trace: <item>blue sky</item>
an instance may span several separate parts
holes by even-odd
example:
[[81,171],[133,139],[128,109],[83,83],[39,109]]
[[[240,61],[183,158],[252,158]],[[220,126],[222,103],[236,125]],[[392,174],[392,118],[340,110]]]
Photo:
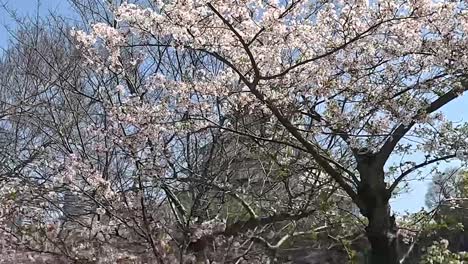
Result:
[[[14,11],[20,16],[24,16],[26,15],[35,17],[37,13],[36,11],[39,10],[39,14],[43,16],[50,14],[61,14],[66,13],[69,6],[67,0],[40,0],[38,6],[38,1],[34,0],[0,0],[0,5],[4,5],[10,10]],[[8,29],[14,28],[15,24],[14,20],[9,13],[4,8],[0,8],[0,47],[4,48],[8,41],[9,36]]]
[[[430,179],[423,181],[414,181],[410,183],[411,191],[401,195],[392,201],[392,206],[395,211],[400,212],[408,211],[413,212],[417,211],[423,207],[425,203],[424,197],[426,193],[428,183]],[[465,95],[457,99],[453,102],[445,106],[442,110],[450,121],[468,121],[468,94]],[[0,3],[5,3],[11,9],[16,11],[18,15],[22,16],[26,15],[35,16],[38,6],[36,0],[0,0]],[[42,0],[39,6],[39,14],[44,15],[58,13],[62,14],[67,13],[69,6],[66,0]],[[8,13],[4,10],[0,8],[0,47],[4,48],[8,41],[9,34],[5,27],[13,28],[15,23]],[[451,165],[443,165],[447,167]]]

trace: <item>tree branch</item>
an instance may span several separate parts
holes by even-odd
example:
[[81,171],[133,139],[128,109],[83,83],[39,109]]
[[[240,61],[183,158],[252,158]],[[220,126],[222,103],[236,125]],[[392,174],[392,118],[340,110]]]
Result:
[[404,178],[404,177],[418,169],[437,162],[453,158],[457,157],[456,156],[456,154],[450,154],[452,155],[448,155],[441,157],[429,160],[426,160],[426,161],[415,166],[405,171],[399,176],[397,178],[392,184],[388,190],[391,194],[397,186]]
[[241,203],[243,207],[247,210],[251,218],[258,218],[258,217],[252,207],[243,199],[237,194],[233,192],[230,191],[226,193],[232,196]]
[[455,88],[446,93],[438,98],[425,108],[419,110],[417,114],[413,117],[413,121],[408,125],[400,124],[394,131],[387,140],[379,151],[377,155],[378,159],[377,160],[382,163],[382,165],[386,162],[389,157],[398,143],[406,134],[416,123],[414,120],[422,116],[423,115],[430,114],[438,110],[442,107],[456,98],[462,93],[468,89],[468,83],[462,82],[463,87],[460,89]]
[[234,34],[236,36],[246,52],[248,56],[254,71],[255,76],[260,76],[260,72],[258,67],[255,61],[255,59],[252,53],[249,48],[249,44],[247,44],[238,31],[218,12],[211,3],[207,3],[207,5],[223,22]]
[[241,220],[234,223],[226,227],[224,231],[215,232],[214,234],[204,236],[193,242],[189,243],[189,249],[195,251],[201,251],[207,246],[209,242],[214,240],[216,236],[227,236],[225,237],[235,236],[242,232],[244,232],[263,226],[274,223],[285,221],[296,221],[309,216],[316,212],[316,210],[311,210],[303,212],[297,214],[285,213],[281,213],[265,217],[251,218],[247,220]]
[[257,90],[255,85],[251,84],[247,84],[250,90],[259,100],[265,104],[285,128],[289,132],[302,144],[307,151],[325,171],[327,173],[335,180],[354,201],[358,202],[356,193],[353,189],[345,180],[339,171],[332,167],[327,159],[323,158],[322,156],[313,144],[303,137],[294,125],[285,117],[283,115],[278,108],[271,103],[261,92]]
[[263,238],[258,236],[254,236],[252,239],[256,242],[259,242],[265,245],[268,249],[272,250],[276,250],[280,248],[282,244],[284,244],[288,239],[299,236],[305,235],[314,234],[318,232],[321,232],[328,228],[328,227],[329,226],[326,225],[319,227],[312,230],[300,232],[295,232],[291,234],[288,234],[282,237],[277,243],[273,245],[271,244]]

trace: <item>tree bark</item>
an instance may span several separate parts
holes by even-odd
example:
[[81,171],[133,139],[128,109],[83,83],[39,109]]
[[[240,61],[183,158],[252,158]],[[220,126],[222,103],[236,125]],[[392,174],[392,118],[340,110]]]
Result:
[[369,221],[366,231],[367,237],[371,246],[370,263],[375,264],[395,264],[399,263],[398,245],[397,236],[397,230],[394,217],[389,214],[389,206],[384,204],[370,210],[372,211],[371,215],[367,217]]
[[360,173],[361,179],[358,190],[358,205],[362,214],[368,219],[368,225],[366,228],[366,236],[371,246],[370,259],[371,264],[399,264],[397,230],[394,216],[391,215],[389,202],[390,194],[386,187],[383,166],[380,162],[376,162],[373,156],[366,156],[358,162],[358,169]]

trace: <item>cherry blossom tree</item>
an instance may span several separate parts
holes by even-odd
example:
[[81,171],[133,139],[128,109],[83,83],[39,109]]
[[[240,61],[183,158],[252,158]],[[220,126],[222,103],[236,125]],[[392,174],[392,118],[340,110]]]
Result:
[[451,123],[438,111],[466,91],[468,13],[465,1],[361,1],[290,0],[286,1],[231,0],[141,1],[117,3],[91,0],[73,0],[73,5],[83,21],[72,30],[63,24],[50,35],[39,27],[20,38],[2,64],[2,103],[1,125],[9,138],[18,137],[19,145],[2,144],[10,155],[8,166],[0,166],[2,182],[0,199],[5,206],[1,218],[2,242],[10,248],[49,253],[83,263],[109,263],[122,262],[191,263],[202,260],[225,263],[261,263],[286,261],[282,249],[299,238],[310,246],[310,255],[320,263],[322,248],[341,249],[341,263],[354,258],[360,232],[364,233],[370,245],[370,263],[401,263],[408,254],[400,252],[398,227],[388,201],[413,173],[450,159],[465,161],[467,125]]
[[[257,141],[266,141],[289,146],[315,164],[339,185],[367,219],[366,234],[372,248],[371,263],[399,263],[395,240],[397,227],[388,202],[397,187],[409,174],[423,167],[449,159],[465,157],[466,147],[464,136],[466,125],[454,126],[437,111],[468,89],[466,78],[467,57],[465,53],[468,27],[466,4],[462,1],[213,1],[186,1],[155,2],[148,8],[126,3],[116,8],[114,25],[95,23],[89,32],[75,30],[74,35],[80,46],[86,66],[104,74],[118,76],[122,81],[114,90],[126,99],[125,103],[112,109],[111,122],[115,122],[113,133],[130,149],[148,142],[163,155],[167,149],[167,138],[174,134],[200,132],[213,127],[243,135]],[[143,94],[160,93],[157,101],[138,100],[134,87],[127,81],[134,68],[152,64],[155,47],[163,57],[148,77],[141,79]],[[228,118],[240,109],[262,124],[262,131],[257,131],[246,124],[237,124]],[[419,163],[411,159],[396,165],[399,169],[385,170],[392,156],[407,156],[421,152],[426,158]],[[179,59],[184,56],[192,56],[198,66]]]
[[[174,97],[161,88],[146,90],[146,80],[158,77],[153,74],[161,66],[166,76],[199,76],[191,67],[205,68],[204,55],[194,52],[165,55],[166,51],[150,46],[146,59],[149,64],[131,64],[124,77],[105,66],[99,70],[81,66],[92,61],[77,52],[68,27],[58,16],[48,21],[24,22],[2,59],[2,97],[6,109],[1,121],[6,132],[1,146],[10,160],[1,164],[1,202],[5,205],[1,217],[2,262],[23,261],[18,257],[28,255],[32,260],[50,262],[50,256],[57,256],[56,261],[87,263],[144,262],[175,263],[192,263],[197,260],[258,263],[287,260],[288,254],[282,255],[283,248],[296,239],[312,236],[307,245],[312,247],[313,258],[319,261],[333,250],[339,258],[348,258],[341,250],[343,238],[318,242],[313,238],[324,235],[352,237],[359,231],[347,200],[329,177],[313,162],[287,142],[289,138],[280,124],[266,124],[272,117],[262,111],[249,112],[249,107],[240,105],[224,116],[221,102],[207,102],[206,106],[219,108],[217,123],[198,124],[198,120],[181,111],[179,116],[184,120],[171,120],[171,115],[183,110],[172,106]],[[257,138],[252,133],[278,133],[273,141]],[[105,11],[84,9],[84,16],[105,15]],[[238,129],[227,129],[222,123],[236,124]],[[102,19],[100,23],[113,25],[115,21]],[[129,59],[138,49],[127,49]],[[147,122],[137,118],[142,110]],[[166,104],[166,108],[152,108],[158,104]],[[334,247],[329,252],[322,247]],[[143,127],[149,137],[143,136]],[[242,127],[249,129],[240,134]],[[164,123],[159,118],[169,118]],[[77,1],[77,8],[84,7]]]

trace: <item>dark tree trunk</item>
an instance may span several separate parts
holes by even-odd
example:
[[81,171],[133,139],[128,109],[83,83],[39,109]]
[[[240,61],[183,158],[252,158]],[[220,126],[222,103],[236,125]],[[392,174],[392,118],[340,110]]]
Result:
[[390,195],[387,189],[384,179],[383,165],[372,158],[361,160],[358,164],[358,168],[361,178],[358,191],[358,205],[362,214],[368,219],[368,225],[366,228],[366,235],[371,246],[370,263],[375,264],[395,264],[399,263],[397,233],[397,229],[394,217],[391,215],[389,201]]
[[371,246],[370,263],[375,264],[395,264],[399,263],[399,259],[397,237],[397,230],[394,217],[389,215],[389,209],[388,204],[371,209],[373,215],[368,217],[369,223],[366,229],[366,234]]

